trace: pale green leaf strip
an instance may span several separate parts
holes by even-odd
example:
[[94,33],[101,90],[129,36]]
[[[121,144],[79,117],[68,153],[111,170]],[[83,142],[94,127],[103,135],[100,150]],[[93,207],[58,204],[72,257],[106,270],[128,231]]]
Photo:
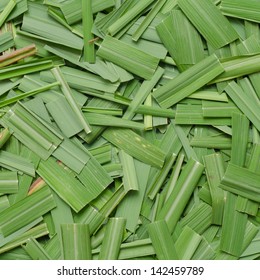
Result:
[[170,232],[174,232],[173,231],[185,207],[201,176],[204,170],[204,166],[198,162],[191,158],[186,165],[177,181],[176,185],[168,199],[164,205],[158,216],[158,220],[163,218],[167,222]]
[[2,27],[2,26],[10,14],[13,10],[16,5],[16,0],[10,0],[7,5],[6,5],[4,9],[0,14],[0,27]]
[[89,149],[89,151],[94,158],[101,164],[105,164],[106,163],[111,162],[112,158],[112,145],[108,144],[105,144],[98,147],[96,147]]
[[[259,253],[260,251],[260,234],[259,229],[258,231],[254,237],[252,241],[245,249],[241,255],[241,257],[244,257]],[[252,229],[252,225],[249,221],[249,223],[247,223],[246,233],[252,232],[251,233],[252,235],[253,227]]]
[[255,22],[260,22],[260,11],[259,13],[260,7],[260,3],[257,1],[251,0],[247,1],[231,0],[223,0],[225,1],[221,1],[220,9],[223,14],[232,17],[239,18]]
[[190,260],[197,249],[202,239],[202,237],[193,230],[187,226],[185,226],[182,231],[175,243],[175,246],[179,256],[181,260]]
[[140,130],[144,130],[144,124],[138,122],[132,121],[125,119],[119,118],[112,116],[100,114],[85,112],[84,111],[84,115],[88,121],[90,125],[102,126],[107,127],[115,127],[130,128]]
[[138,1],[136,5],[130,9],[129,9],[116,21],[111,25],[109,26],[108,31],[112,36],[119,32],[121,30],[130,22],[137,16],[145,10],[148,6],[154,2],[154,0],[145,0],[141,1]]
[[100,253],[98,259],[101,260],[117,260],[119,255],[120,248],[123,238],[125,228],[126,220],[126,219],[117,217],[119,218],[110,218],[107,223],[106,226],[104,238],[102,244],[100,248]]
[[10,242],[0,248],[0,254],[1,254],[8,251],[13,249],[25,243],[30,238],[39,238],[48,234],[49,232],[46,224],[44,223],[42,223],[30,229],[26,232],[22,234]]
[[37,240],[33,238],[29,238],[29,239],[24,247],[23,245],[23,247],[28,254],[30,255],[33,260],[50,260],[51,258],[45,250]]
[[27,197],[13,205],[9,208],[5,210],[1,213],[0,224],[0,230],[2,234],[6,237],[22,227],[28,224],[48,212],[56,206],[52,195],[50,191],[46,186],[30,196]]
[[173,119],[175,116],[175,111],[171,109],[164,109],[159,107],[144,105],[140,105],[135,111],[136,114],[151,115],[151,116],[160,117],[164,117]]
[[61,227],[62,242],[63,258],[66,260],[88,260],[92,259],[90,240],[90,236],[89,227],[87,224],[78,224],[74,223],[72,224],[62,224]]
[[195,124],[198,125],[216,125],[218,126],[231,125],[231,118],[229,117],[224,117],[220,114],[215,117],[211,116],[209,117],[205,117],[203,113],[203,109],[201,105],[189,105],[178,104],[177,107],[175,116],[175,120],[176,124],[183,125]]
[[231,160],[230,162],[234,164],[242,167],[245,165],[246,155],[248,145],[249,129],[249,121],[246,116],[241,114],[236,113],[232,113],[232,139],[231,156]]
[[59,86],[59,82],[54,82],[54,83],[41,87],[37,89],[32,90],[28,92],[19,94],[19,95],[9,98],[6,99],[2,101],[0,101],[0,108],[11,104],[25,98],[30,97],[42,92],[46,92],[45,91],[57,86],[58,84]]
[[56,234],[52,237],[45,243],[44,248],[48,254],[51,258],[53,260],[60,260],[61,258],[61,250],[60,239],[59,239],[57,234]]
[[222,136],[206,136],[202,137],[198,136],[197,137],[193,137],[190,143],[193,147],[207,148],[220,149],[231,149],[232,143],[232,141],[230,137]]
[[260,132],[260,116],[257,114],[258,110],[258,104],[255,103],[242,89],[236,82],[232,81],[228,85],[225,89],[226,92],[237,106],[247,117],[255,126]]
[[207,242],[203,237],[200,243],[192,257],[192,260],[214,260],[215,258],[216,253],[212,245]]
[[229,163],[224,176],[221,182],[221,187],[226,190],[257,202],[260,202],[260,188],[259,184],[260,180],[260,174],[255,173],[248,169]]
[[259,204],[259,203],[246,198],[241,196],[238,196],[236,204],[236,210],[240,212],[245,213],[252,216],[256,216],[258,212]]
[[38,167],[37,172],[52,189],[69,205],[70,205],[75,212],[78,212],[85,206],[94,198],[91,192],[71,174],[58,164],[54,158],[50,157],[47,161],[41,161]]
[[178,260],[179,258],[177,251],[166,222],[163,220],[162,220],[151,223],[147,226],[150,238],[158,259],[161,260]]
[[159,63],[159,59],[148,54],[119,40],[109,36],[106,36],[99,49],[97,52],[97,55],[104,59],[112,62],[130,72],[145,79],[151,79]]
[[213,154],[205,156],[204,157],[204,162],[206,174],[212,200],[212,223],[217,225],[221,225],[222,223],[224,209],[225,197],[224,191],[220,188],[219,187],[221,180],[224,175],[225,171],[224,162],[221,154],[217,153],[219,154]]
[[233,113],[238,113],[240,112],[233,102],[229,101],[228,103],[221,102],[205,101],[203,99],[202,103],[202,107],[203,117],[208,118],[215,118],[219,117],[226,118],[231,118]]
[[2,148],[6,142],[10,139],[11,135],[11,133],[9,129],[8,128],[4,128],[0,133],[0,148]]
[[224,17],[216,6],[211,1],[205,0],[200,0],[195,2],[191,0],[179,0],[178,3],[179,6],[189,19],[202,35],[211,45],[217,49],[230,43],[236,40],[239,36],[228,20],[228,19]]
[[168,0],[160,0],[155,3],[155,4],[148,14],[139,26],[132,36],[132,38],[134,41],[138,41],[139,39],[145,31],[150,24],[154,18],[160,11],[164,5],[167,1]]
[[18,181],[17,172],[11,171],[1,171],[0,174],[0,193],[3,194],[17,193],[18,191]]
[[222,232],[220,242],[220,249],[225,252],[233,255],[234,256],[239,257],[243,250],[243,242],[246,230],[247,220],[247,215],[239,212],[235,210],[236,200],[237,200],[237,196],[233,194],[228,192],[226,199],[223,219],[222,228]]
[[169,82],[155,91],[154,91],[153,95],[160,105],[164,108],[168,108],[185,98],[196,91],[216,77],[224,71],[224,70],[218,59],[214,54],[204,59],[185,71],[174,78]]
[[70,88],[59,68],[53,68],[52,71],[53,74],[57,80],[60,84],[61,89],[64,95],[71,107],[74,112],[77,116],[79,122],[83,127],[84,130],[87,134],[91,132],[91,129],[84,115],[77,104],[75,98],[72,93]]
[[157,167],[162,167],[165,159],[165,155],[163,151],[152,144],[145,139],[129,129],[122,129],[112,128],[107,130],[103,133],[103,137],[117,147],[123,150],[130,155],[139,160],[143,162],[151,165]]
[[228,102],[228,99],[226,94],[224,93],[219,94],[218,92],[209,90],[200,90],[202,91],[198,91],[190,95],[189,98],[196,99],[202,99],[202,101],[207,100],[222,102]]
[[199,203],[199,205],[194,207],[183,219],[181,219],[180,223],[183,228],[186,226],[190,227],[192,229],[199,234],[201,234],[208,228],[209,228],[212,223],[212,208],[211,206],[207,204],[202,202],[203,203]]
[[0,35],[0,53],[1,53],[14,46],[14,40],[11,32],[5,32]]
[[84,47],[84,61],[91,63],[95,63],[95,53],[94,42],[90,42],[92,41],[94,37],[91,32],[93,24],[92,4],[93,0],[82,0],[82,23],[83,27]]

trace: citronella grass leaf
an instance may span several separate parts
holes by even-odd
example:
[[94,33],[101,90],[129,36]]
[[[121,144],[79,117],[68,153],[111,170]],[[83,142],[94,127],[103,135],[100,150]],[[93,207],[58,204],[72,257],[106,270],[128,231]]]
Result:
[[173,119],[175,116],[175,111],[174,111],[171,109],[165,109],[158,107],[151,106],[145,105],[140,105],[135,111],[135,113],[140,114],[149,115],[157,117],[164,117]]
[[0,133],[0,148],[2,148],[9,139],[11,136],[11,134],[8,128],[4,128]]
[[18,202],[2,212],[0,220],[0,228],[1,232],[5,237],[11,234],[17,230],[33,221],[37,218],[48,212],[56,206],[52,195],[49,189],[46,187],[31,195]]
[[233,112],[234,113],[238,113],[240,112],[233,102],[229,101],[228,103],[220,102],[206,101],[202,101],[202,108],[203,116],[207,118],[215,117],[223,117],[221,118],[232,117]]
[[231,149],[232,141],[230,137],[222,136],[208,136],[200,137],[196,136],[198,137],[193,137],[190,143],[191,145],[191,146],[204,148],[223,149]]
[[162,150],[158,148],[145,139],[129,129],[122,129],[112,128],[107,130],[103,133],[103,137],[114,145],[125,151],[125,152],[139,160],[145,163],[153,165],[153,166],[162,167],[163,163],[164,163],[165,155]]
[[92,258],[91,251],[90,239],[89,226],[85,224],[78,224],[74,223],[76,224],[61,224],[62,240],[63,258],[66,260],[89,260]]
[[224,162],[222,157],[221,154],[214,154],[210,155],[204,156],[204,161],[206,174],[208,182],[212,200],[212,223],[217,225],[221,225],[222,223],[224,207],[225,199],[225,194],[223,190],[219,187],[220,182],[223,176],[225,171]]
[[156,90],[153,95],[160,105],[164,108],[168,108],[175,104],[181,100],[187,97],[206,84],[224,71],[224,70],[216,56],[213,55],[206,58],[187,70],[180,74],[165,85]]
[[123,119],[112,116],[100,114],[84,112],[84,115],[88,121],[90,125],[102,126],[107,127],[115,127],[130,128],[140,130],[144,130],[144,124],[137,122],[132,121],[125,119]]
[[227,0],[223,0],[225,1],[221,1],[220,9],[223,14],[231,17],[240,18],[256,22],[260,22],[260,15],[259,11],[260,5],[257,1],[252,0],[248,1],[239,1],[237,0],[233,1]]
[[152,21],[157,14],[158,13],[159,13],[162,8],[167,1],[168,0],[159,0],[154,5],[148,14],[139,26],[132,36],[132,38],[134,41],[138,41],[139,39],[145,31]]
[[187,260],[191,259],[201,241],[202,237],[190,228],[187,226],[185,226],[182,231],[175,243],[176,249],[181,260]]
[[74,49],[81,50],[83,46],[83,40],[65,28],[59,23],[53,19],[48,15],[47,7],[43,5],[36,3],[30,2],[28,12],[24,15],[22,27],[22,30],[38,35],[49,40],[54,43],[66,46]]
[[232,42],[238,39],[238,35],[230,23],[227,18],[224,17],[218,9],[211,1],[203,0],[197,1],[196,3],[189,0],[179,0],[178,4],[182,10],[207,41],[216,48],[219,48]]
[[51,258],[38,241],[33,238],[29,238],[28,242],[27,240],[25,247],[24,245],[23,247],[25,250],[30,256],[33,260],[50,260]]
[[14,8],[16,4],[16,0],[9,0],[8,4],[6,5],[4,9],[0,14],[0,27],[2,27],[2,26]]
[[148,54],[121,41],[110,36],[106,36],[99,49],[97,52],[97,55],[120,66],[126,70],[141,77],[145,79],[151,79],[159,63],[159,59]]
[[203,165],[196,161],[191,158],[188,162],[181,174],[171,194],[166,202],[163,207],[158,216],[158,219],[165,219],[169,227],[170,232],[174,232],[173,231],[193,191],[201,176],[204,169]]
[[120,248],[120,246],[122,241],[125,228],[126,220],[123,218],[118,218],[120,217],[116,218],[110,218],[107,223],[106,226],[104,238],[101,247],[100,246],[99,260],[114,260],[118,259]]
[[0,101],[0,108],[14,103],[19,100],[32,96],[33,96],[39,93],[43,92],[59,85],[59,82],[55,82],[55,83],[50,84],[46,86],[41,87],[25,93],[22,93],[16,96],[9,98],[6,99],[2,101]]
[[179,259],[178,253],[176,249],[168,227],[166,222],[164,220],[160,220],[155,222],[148,225],[148,231],[155,251],[158,259],[161,260],[174,260]]
[[87,121],[82,112],[79,108],[73,95],[72,94],[71,90],[59,68],[56,68],[52,69],[53,76],[54,75],[58,82],[60,82],[61,89],[65,97],[72,109],[76,115],[79,122],[83,127],[84,130],[87,134],[91,132],[91,129]]
[[46,182],[65,202],[70,205],[75,212],[78,212],[85,206],[94,198],[91,192],[89,192],[87,188],[71,174],[58,164],[54,158],[50,157],[47,161],[41,161],[38,167],[37,172]]
[[228,192],[227,195],[225,205],[223,220],[222,232],[220,242],[220,248],[225,252],[233,255],[238,257],[242,253],[243,247],[243,242],[246,229],[247,219],[247,215],[239,212],[235,210],[236,200],[237,200],[237,196]]
[[17,193],[18,191],[18,181],[17,172],[9,171],[3,171],[1,172],[0,173],[0,193],[3,194]]
[[0,53],[1,53],[14,46],[14,40],[11,32],[5,32],[0,35]]
[[111,25],[109,26],[108,31],[113,37],[116,33],[117,33],[122,29],[137,16],[145,10],[148,6],[154,2],[154,0],[144,0],[146,1],[139,2],[133,7],[132,8],[127,10],[120,18]]
[[82,0],[82,23],[83,27],[84,47],[84,61],[91,63],[95,63],[95,53],[94,42],[92,41],[94,37],[91,31],[93,23],[92,6],[92,0]]
[[48,158],[50,155],[57,147],[62,141],[62,137],[50,127],[46,126],[47,123],[45,123],[34,115],[31,111],[27,109],[20,103],[16,103],[4,116],[1,120],[5,127],[6,125],[14,132],[14,136],[31,149],[42,158]]

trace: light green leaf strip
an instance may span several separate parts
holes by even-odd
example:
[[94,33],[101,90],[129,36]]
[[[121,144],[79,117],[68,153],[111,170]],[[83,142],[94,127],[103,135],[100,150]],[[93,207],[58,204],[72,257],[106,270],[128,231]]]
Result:
[[91,129],[84,115],[77,104],[75,98],[72,93],[71,90],[59,68],[55,68],[51,70],[54,76],[60,84],[61,89],[64,95],[71,107],[74,112],[77,116],[79,122],[83,127],[84,130],[87,134],[91,132]]
[[150,238],[151,238],[152,244],[156,253],[157,258],[160,260],[178,260],[179,258],[177,251],[166,222],[164,220],[161,220],[151,223],[147,226]]
[[4,9],[0,14],[0,27],[2,27],[2,26],[8,17],[15,7],[16,5],[16,0],[10,0],[7,5],[6,5]]
[[62,224],[61,226],[62,242],[63,258],[66,260],[88,260],[92,259],[91,250],[90,239],[89,226],[85,224],[78,224],[74,223],[72,224]]
[[14,40],[11,32],[5,32],[0,35],[0,53],[1,53],[14,46]]
[[98,259],[101,260],[117,260],[119,255],[120,248],[123,238],[125,228],[126,220],[123,218],[110,218],[106,226],[104,238],[102,244],[100,248],[100,253]]
[[212,2],[207,0],[199,0],[195,2],[191,0],[179,0],[178,3],[179,6],[189,19],[202,35],[211,45],[217,49],[226,45],[234,41],[239,38],[239,36],[226,17],[224,17],[216,6]]
[[33,260],[50,260],[51,258],[45,250],[37,240],[33,238],[29,238],[29,239],[24,247],[23,245],[23,247],[28,254],[30,255]]
[[17,193],[18,191],[18,181],[17,172],[9,171],[1,171],[0,174],[0,193],[3,194]]
[[130,155],[139,160],[143,162],[151,165],[157,167],[162,167],[164,163],[165,158],[165,154],[162,150],[158,148],[153,144],[152,144],[145,139],[129,129],[120,129],[112,128],[107,130],[103,133],[103,137],[117,147],[123,150]]
[[176,225],[186,205],[189,200],[191,195],[195,188],[204,170],[204,166],[198,162],[191,158],[188,162],[177,181],[176,185],[172,192],[170,196],[164,205],[158,216],[158,220],[163,218],[167,222],[170,232],[173,232]]
[[48,212],[55,207],[56,207],[55,202],[52,195],[50,191],[46,186],[30,196],[27,197],[13,205],[9,208],[5,210],[1,213],[0,222],[0,231],[5,237],[11,234],[17,230],[33,221]]
[[151,79],[159,63],[159,59],[148,54],[119,40],[109,36],[106,36],[99,49],[97,52],[97,55],[104,59],[112,62],[130,72],[145,79]]
[[205,156],[204,157],[204,162],[206,174],[212,200],[212,223],[217,225],[221,225],[222,223],[223,215],[225,200],[225,194],[223,190],[219,187],[221,180],[224,175],[225,171],[224,162],[221,154],[217,153],[219,154],[213,154]]
[[160,105],[164,108],[168,108],[190,95],[200,88],[205,85],[224,71],[224,69],[215,55],[213,55],[204,59],[185,71],[174,78],[166,84],[155,91],[154,91],[153,95]]

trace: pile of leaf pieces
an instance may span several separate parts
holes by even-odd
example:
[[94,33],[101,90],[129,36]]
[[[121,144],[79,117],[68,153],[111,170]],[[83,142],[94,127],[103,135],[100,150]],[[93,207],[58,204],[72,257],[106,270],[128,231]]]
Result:
[[0,111],[1,115],[0,154],[0,259],[149,259],[192,259],[197,260],[258,259],[260,255],[260,68],[260,2],[252,0],[124,0],[46,0],[42,1],[18,0],[0,0]]

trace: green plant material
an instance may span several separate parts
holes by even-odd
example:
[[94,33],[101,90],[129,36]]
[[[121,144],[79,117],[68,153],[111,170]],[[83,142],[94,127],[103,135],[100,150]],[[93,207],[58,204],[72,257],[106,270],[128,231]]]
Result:
[[28,12],[24,15],[22,27],[22,30],[32,33],[41,37],[45,40],[58,44],[63,45],[72,49],[81,50],[83,46],[83,40],[63,27],[62,25],[53,19],[48,15],[48,10],[46,6],[36,3],[30,2],[28,6]]
[[214,118],[221,117],[223,118],[232,117],[233,112],[234,113],[238,113],[240,112],[233,102],[229,101],[228,103],[221,102],[203,101],[202,102],[202,109],[203,117],[208,118]]
[[17,172],[9,171],[3,171],[1,172],[0,173],[0,193],[3,194],[17,193],[18,191],[18,181]]
[[[200,0],[195,3],[190,0],[181,0],[177,2],[179,6],[188,18],[192,23],[199,31],[203,36],[213,47],[217,49],[226,45],[238,39],[238,35],[237,33],[230,23],[227,18],[224,17],[214,4],[210,1],[204,0]],[[209,15],[210,12],[210,16],[201,16],[204,15]]]
[[175,246],[179,256],[181,260],[187,260],[191,259],[193,255],[198,247],[202,239],[202,237],[194,231],[187,226],[185,226],[180,235],[176,241]]
[[139,39],[148,27],[154,18],[159,12],[167,1],[168,0],[160,0],[155,3],[153,7],[145,18],[139,26],[132,36],[132,38],[134,41],[138,41]]
[[24,247],[23,245],[23,247],[25,250],[30,256],[33,260],[50,260],[51,258],[38,241],[33,238],[29,238],[29,239]]
[[158,216],[158,220],[163,218],[167,222],[170,232],[174,232],[173,231],[188,201],[202,174],[204,167],[198,162],[191,158],[188,162],[181,174],[171,194],[166,202],[163,207]]
[[73,95],[72,94],[72,93],[69,86],[63,76],[59,68],[55,68],[51,70],[53,74],[59,83],[60,83],[61,89],[72,110],[73,110],[77,117],[78,121],[83,127],[84,130],[87,134],[91,132],[91,129],[84,115],[79,108]]
[[123,237],[126,221],[124,218],[110,218],[108,221],[106,226],[104,238],[102,244],[100,248],[99,260],[114,260],[118,259],[120,248],[120,247]]
[[177,107],[175,116],[175,120],[176,124],[185,125],[191,124],[204,125],[230,125],[231,123],[231,118],[226,117],[222,117],[219,113],[216,117],[205,117],[203,113],[203,110],[201,105],[188,105],[178,104]]
[[165,159],[165,155],[163,151],[155,146],[145,139],[129,129],[120,129],[112,128],[107,130],[103,133],[103,137],[117,147],[123,150],[130,155],[139,160],[143,162],[151,165],[157,167],[162,167]]
[[218,225],[222,225],[224,207],[225,203],[225,194],[223,190],[219,187],[220,182],[224,175],[225,171],[224,163],[222,155],[218,153],[219,154],[215,154],[204,156],[204,162],[206,174],[212,200],[212,223]]
[[223,14],[232,17],[244,19],[256,22],[260,22],[260,15],[259,11],[260,5],[257,1],[249,0],[251,1],[239,1],[237,0],[233,1],[227,0],[223,0],[225,1],[221,1],[220,9]]
[[22,227],[33,221],[37,218],[46,213],[52,209],[56,206],[51,193],[49,189],[45,187],[42,189],[27,197],[13,205],[9,208],[5,210],[1,213],[0,224],[0,231],[5,237],[11,234]]
[[0,53],[1,53],[14,46],[14,40],[11,32],[5,32],[0,35]]
[[224,69],[215,55],[213,55],[204,59],[198,63],[174,78],[169,82],[165,85],[156,90],[153,95],[160,105],[164,108],[168,108],[190,95],[213,79],[224,71]]
[[198,206],[193,208],[180,222],[180,223],[183,228],[186,226],[190,227],[193,230],[199,234],[201,234],[211,225],[212,219],[212,207],[207,204],[202,202]]
[[59,82],[55,82],[55,83],[50,84],[28,92],[19,94],[19,95],[9,98],[6,99],[2,101],[0,101],[0,108],[14,103],[18,101],[19,100],[24,99],[28,97],[30,97],[42,92],[46,92],[45,91],[57,86],[58,84],[59,86]]
[[154,0],[144,0],[146,1],[137,2],[137,3],[133,8],[126,11],[119,19],[109,26],[108,30],[109,34],[110,34],[113,36],[121,30],[130,22],[137,16],[145,10],[148,6],[154,2]]
[[5,126],[9,127],[13,132],[14,136],[31,149],[38,155],[44,159],[47,159],[62,141],[62,137],[55,131],[39,118],[29,110],[25,106],[20,103],[16,103],[1,119],[1,123]]
[[141,77],[145,79],[151,79],[159,63],[159,59],[150,55],[127,44],[110,36],[106,36],[99,49],[97,52],[97,55],[122,67],[128,71]]
[[[91,189],[89,190],[79,181],[71,174],[66,171],[63,167],[58,164],[54,158],[50,157],[47,161],[41,161],[38,167],[37,172],[56,193],[69,205],[70,205],[75,212],[78,212],[92,200],[94,199]],[[95,186],[92,187],[95,188]]]
[[144,105],[140,105],[135,111],[136,114],[141,114],[154,116],[159,117],[164,117],[173,119],[175,116],[175,112],[173,110],[169,109],[165,109],[158,107],[159,108],[152,106]]
[[242,252],[243,248],[243,242],[245,234],[247,221],[247,215],[239,212],[235,210],[236,200],[237,200],[237,196],[233,194],[228,192],[226,198],[223,220],[222,232],[220,242],[220,249],[227,253],[231,254],[234,256],[239,257]]
[[90,235],[89,230],[89,226],[84,224],[77,224],[73,223],[75,224],[61,224],[62,242],[63,256],[65,260],[89,260],[92,258],[91,254]]
[[[81,9],[82,11],[82,2],[80,1],[75,0],[67,2],[66,1],[60,4],[59,6],[66,19],[66,20],[70,25],[80,20],[82,16]],[[94,14],[100,11],[105,10],[114,6],[116,1],[112,0],[95,0],[97,1],[92,1],[92,10],[93,14]]]
[[193,137],[190,143],[191,145],[191,146],[195,147],[219,149],[231,149],[232,143],[232,141],[230,137],[226,137],[225,135],[223,136],[211,136],[197,137]]
[[112,158],[112,146],[109,144],[105,144],[94,148],[91,148],[89,151],[94,158],[101,164],[105,164],[106,163],[111,162]]
[[0,66],[1,68],[8,65],[12,64],[26,58],[30,56],[32,56],[36,53],[36,49],[35,45],[31,45],[20,49],[18,49],[9,53],[0,56]]
[[92,41],[94,37],[91,31],[93,24],[92,5],[92,0],[82,0],[82,23],[83,27],[84,47],[84,61],[91,63],[95,63],[95,50],[93,41]]
[[0,148],[2,148],[9,139],[11,136],[11,134],[8,128],[4,128],[0,133]]
[[4,9],[0,14],[0,27],[2,27],[2,26],[10,14],[13,10],[16,5],[16,0],[9,0],[8,4],[6,5]]
[[158,259],[161,260],[174,260],[179,259],[178,253],[177,251],[166,222],[164,220],[160,220],[149,224],[147,228],[155,251]]

